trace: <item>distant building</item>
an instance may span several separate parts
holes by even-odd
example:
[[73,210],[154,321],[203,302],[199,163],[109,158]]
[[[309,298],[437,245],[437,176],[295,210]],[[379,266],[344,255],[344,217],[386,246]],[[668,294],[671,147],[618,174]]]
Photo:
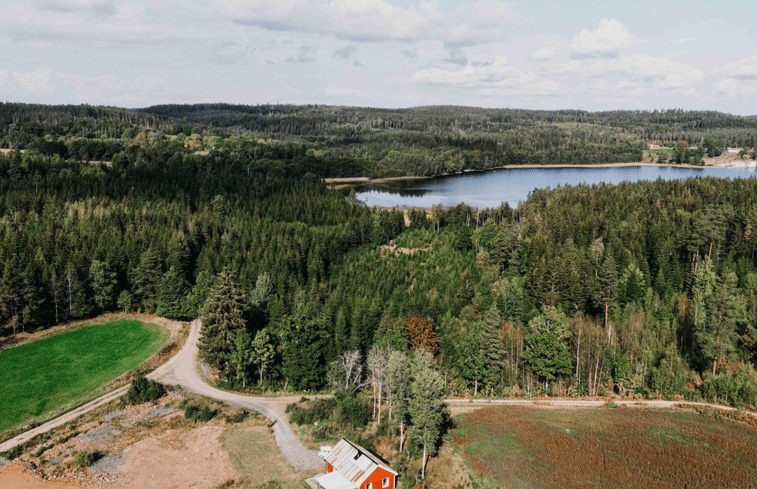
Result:
[[398,473],[389,467],[386,461],[366,449],[343,438],[330,451],[322,449],[320,455],[325,459],[327,472],[313,479],[319,489],[395,489],[396,487]]
[[727,153],[732,154],[736,154],[738,155],[742,150],[742,148],[727,148]]

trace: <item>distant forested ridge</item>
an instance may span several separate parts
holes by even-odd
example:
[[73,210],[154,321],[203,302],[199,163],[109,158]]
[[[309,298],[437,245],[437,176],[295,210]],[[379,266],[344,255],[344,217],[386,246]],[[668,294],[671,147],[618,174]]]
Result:
[[315,150],[314,156],[329,162],[349,160],[359,163],[362,176],[433,176],[470,169],[485,169],[508,165],[583,164],[612,163],[640,161],[647,141],[678,143],[684,141],[691,145],[702,147],[707,143],[719,147],[755,147],[756,119],[709,111],[633,111],[591,112],[570,110],[550,111],[534,111],[518,109],[486,109],[456,106],[421,107],[409,109],[384,109],[306,105],[302,106],[284,105],[241,106],[224,104],[154,106],[140,111],[175,119],[203,123],[238,134],[251,133],[265,137],[299,142]]
[[[317,153],[328,147],[328,140],[284,139],[211,127],[209,123],[174,119],[114,108],[1,105],[1,140],[8,150],[0,155],[0,338],[111,310],[143,310],[178,319],[204,318],[218,336],[203,351],[221,373],[221,382],[232,388],[258,383],[271,388],[322,389],[327,383],[329,364],[345,351],[358,351],[364,356],[373,348],[431,351],[445,375],[445,388],[451,393],[494,396],[635,394],[650,397],[709,399],[740,405],[757,405],[757,180],[690,179],[534,190],[518,208],[477,209],[466,206],[407,211],[370,209],[324,186],[319,177],[339,172]],[[214,322],[213,312],[223,307],[233,311],[234,323]],[[365,164],[346,158],[339,170],[349,174]],[[722,131],[746,131],[725,125]]]

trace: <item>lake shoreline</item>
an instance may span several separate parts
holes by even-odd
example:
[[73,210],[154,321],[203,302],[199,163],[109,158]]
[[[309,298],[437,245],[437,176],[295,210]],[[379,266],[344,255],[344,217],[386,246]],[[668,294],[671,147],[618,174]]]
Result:
[[326,185],[336,190],[343,190],[354,187],[358,185],[369,185],[401,181],[422,180],[460,175],[471,173],[479,173],[507,169],[551,169],[574,168],[610,168],[633,167],[668,167],[694,169],[719,168],[721,166],[713,165],[707,165],[702,166],[683,164],[657,163],[644,162],[632,162],[628,163],[613,163],[591,164],[580,165],[574,164],[525,165],[507,165],[486,169],[467,169],[460,172],[439,174],[438,176],[412,176],[371,178],[367,177],[355,177],[327,178],[323,180]]

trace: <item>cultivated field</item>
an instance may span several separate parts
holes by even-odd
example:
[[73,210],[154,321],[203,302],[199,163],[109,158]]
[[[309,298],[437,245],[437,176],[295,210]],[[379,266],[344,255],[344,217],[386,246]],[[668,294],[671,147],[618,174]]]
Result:
[[757,486],[757,427],[728,419],[720,419],[718,413],[709,416],[681,410],[661,410],[638,408],[554,409],[533,407],[489,407],[456,418],[455,442],[465,451],[465,456],[480,487],[599,488],[692,488],[741,488]]
[[0,352],[0,432],[17,427],[32,420],[94,396],[97,389],[122,374],[136,367],[166,343],[170,335],[166,329],[156,325],[135,321],[124,320],[82,328]]

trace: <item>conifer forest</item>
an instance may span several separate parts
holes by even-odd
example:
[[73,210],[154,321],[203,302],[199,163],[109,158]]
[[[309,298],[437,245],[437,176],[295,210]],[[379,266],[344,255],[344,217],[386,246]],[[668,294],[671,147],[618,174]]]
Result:
[[712,112],[612,112],[492,110],[463,107],[431,107],[397,110],[315,106],[232,106],[221,104],[159,106],[138,110],[84,106],[52,106],[0,103],[0,335],[6,336],[112,311],[146,311],[182,321],[202,317],[205,337],[201,350],[226,387],[238,389],[259,384],[271,389],[319,390],[327,386],[329,365],[346,352],[360,351],[364,358],[373,347],[429,351],[442,371],[447,394],[495,397],[629,395],[710,400],[740,406],[757,404],[757,180],[709,178],[537,189],[517,208],[435,207],[428,211],[369,208],[324,184],[327,177],[429,176],[515,164],[639,162],[648,141],[685,141],[698,147],[757,147],[757,119]]

